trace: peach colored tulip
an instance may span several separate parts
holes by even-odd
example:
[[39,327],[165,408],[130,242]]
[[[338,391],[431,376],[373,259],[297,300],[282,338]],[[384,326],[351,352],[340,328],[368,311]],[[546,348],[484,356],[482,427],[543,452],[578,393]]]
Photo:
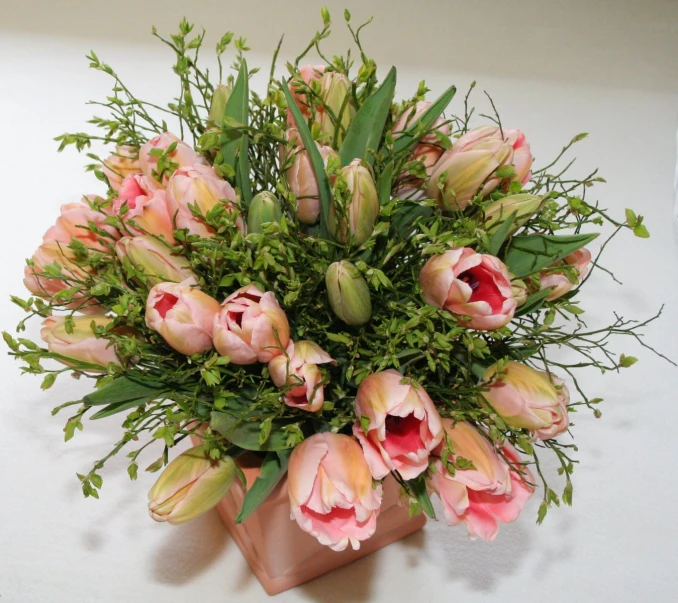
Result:
[[189,260],[181,254],[173,253],[167,245],[151,236],[142,235],[133,237],[125,237],[119,240],[116,245],[116,253],[121,262],[126,258],[135,269],[145,275],[147,283],[152,286],[162,282],[181,282],[191,279],[193,283],[197,283],[197,278],[191,267]]
[[[112,211],[115,215],[122,215],[122,220],[133,234],[150,234],[164,237],[167,242],[173,244],[175,240],[173,235],[174,229],[172,205],[168,202],[165,191],[159,188],[157,184],[144,176],[136,175],[126,177],[121,186],[118,198],[113,201]],[[121,214],[124,206],[128,209],[125,213]],[[129,224],[132,220],[136,225]]]
[[168,465],[150,491],[148,507],[150,516],[157,521],[176,525],[184,523],[208,511],[218,504],[228,492],[236,476],[236,467],[232,457],[224,456],[217,460],[211,459],[206,453],[202,444],[183,452]]
[[336,145],[340,145],[356,112],[351,96],[351,81],[342,73],[331,71],[325,71],[320,80],[320,96],[323,102],[316,107],[315,121],[319,124],[321,136],[323,140],[331,143],[336,141]]
[[215,315],[213,325],[213,336],[215,348],[223,356],[228,356],[234,364],[243,365],[258,362],[268,362],[282,353],[289,342],[290,330],[286,315],[277,302],[273,292],[264,292],[252,283],[229,295],[223,302],[219,313]]
[[[87,247],[101,251],[110,251],[112,246],[119,235],[116,229],[103,223],[109,217],[103,213],[94,210],[84,201],[62,205],[60,215],[55,224],[44,234],[43,242],[56,241],[68,246],[73,238],[81,242]],[[92,223],[98,228],[106,232],[110,236],[98,235],[88,229],[88,223]]]
[[[565,257],[563,261],[558,262],[549,269],[544,271],[540,274],[540,289],[543,290],[552,286],[552,290],[546,298],[547,301],[552,301],[561,297],[573,289],[576,285],[580,284],[589,272],[592,257],[590,252],[586,248],[582,248]],[[557,266],[571,266],[569,270],[557,270]]]
[[421,271],[419,279],[424,300],[429,304],[440,308],[444,308],[455,314],[471,317],[468,323],[471,328],[482,330],[491,330],[500,328],[508,324],[513,317],[517,304],[512,288],[510,276],[504,264],[496,257],[477,253],[469,248],[456,248],[430,258]]
[[374,534],[382,497],[382,484],[375,486],[359,445],[354,439],[348,436],[327,432],[313,435],[297,446],[290,457],[288,473],[288,487],[292,516],[303,530],[317,538],[319,542],[337,551],[345,550],[349,543],[354,549],[359,549],[361,541],[368,539]]
[[298,341],[289,343],[285,354],[276,356],[269,364],[269,372],[275,385],[281,388],[285,387],[289,388],[285,393],[284,400],[286,405],[311,412],[316,412],[322,408],[324,401],[324,387],[322,383],[322,374],[317,365],[336,362],[319,346],[312,341]]
[[[435,460],[433,473],[428,482],[430,489],[438,495],[443,505],[444,516],[449,526],[464,522],[472,539],[479,537],[485,540],[493,540],[498,532],[498,522],[511,523],[517,518],[534,490],[531,484],[534,478],[526,468],[521,469],[525,482],[516,470],[497,454],[488,440],[470,424],[465,422],[454,423],[449,419],[443,419],[443,425],[453,445],[455,454],[450,456],[450,461],[459,457],[472,461],[475,469],[457,470],[451,475],[440,460]],[[507,443],[503,449],[503,453],[514,465],[520,462],[518,452]],[[442,444],[435,453],[442,453]]]
[[124,178],[132,174],[141,174],[141,167],[138,158],[138,151],[132,147],[126,146],[118,146],[113,154],[104,160],[102,170],[108,181],[110,186],[114,191],[118,192]]
[[[115,352],[115,348],[111,341],[103,337],[97,338],[92,329],[92,322],[97,326],[106,326],[111,322],[111,318],[103,315],[92,315],[88,316],[73,316],[72,321],[72,332],[68,332],[66,328],[65,317],[58,317],[50,316],[42,322],[41,337],[47,344],[49,352],[59,355],[71,360],[106,367],[109,363],[120,364]],[[64,360],[63,364],[70,364]]]
[[545,372],[538,371],[522,363],[510,361],[502,372],[503,378],[495,377],[498,368],[494,364],[485,371],[484,381],[489,384],[489,389],[481,394],[485,399],[507,424],[513,427],[529,429],[540,439],[552,438],[566,431],[569,424],[567,405],[569,401],[569,393],[562,380]]
[[[392,471],[398,471],[404,480],[414,479],[428,468],[429,453],[443,440],[443,430],[440,417],[433,402],[425,391],[412,385],[401,383],[403,376],[395,370],[390,369],[370,375],[361,382],[355,400],[355,413],[358,420],[353,427],[353,432],[362,446],[366,461],[375,479],[382,479]],[[368,421],[366,434],[360,422],[364,416]]]
[[[306,94],[304,91],[305,87],[310,85],[312,80],[320,80],[325,70],[325,65],[304,65],[299,68],[299,74],[288,81],[288,87],[297,105],[305,117],[309,117],[310,113],[310,109]],[[297,126],[288,108],[287,115],[288,127],[293,128]]]
[[[202,220],[191,212],[190,205],[195,205],[202,216],[206,216],[219,202],[224,201],[225,208],[229,211],[234,211],[234,203],[237,199],[236,193],[229,183],[216,175],[213,168],[202,165],[180,167],[169,180],[166,191],[170,204],[177,212],[176,220],[177,228],[187,228],[191,234],[207,238],[214,236],[215,231]],[[238,227],[242,231],[242,220],[238,217]]]
[[[422,161],[427,168],[432,168],[434,164],[438,161],[443,152],[443,148],[437,144],[437,138],[434,131],[422,137],[418,144],[414,148],[412,154],[412,159]],[[407,109],[400,116],[392,128],[392,133],[394,138],[398,138],[412,125],[416,122],[431,105],[430,101],[419,101],[414,106]],[[436,130],[445,136],[449,136],[451,131],[450,124],[445,122],[443,117],[436,119],[431,129]]]
[[149,328],[158,332],[170,346],[182,354],[189,355],[205,352],[213,348],[212,331],[214,318],[220,311],[220,304],[208,295],[186,283],[160,283],[150,290],[146,306],[146,323]]
[[[194,165],[208,165],[206,160],[192,148],[169,131],[153,138],[141,146],[139,153],[139,163],[142,173],[149,179],[164,186],[174,171],[179,168]],[[174,149],[167,157],[172,166],[159,175],[158,170],[159,156],[150,153],[157,150],[165,152],[173,143],[177,143]]]
[[[75,262],[75,254],[65,244],[54,241],[50,241],[42,244],[36,251],[32,258],[32,266],[26,266],[24,272],[24,284],[31,293],[39,297],[50,299],[54,297],[58,292],[80,284],[88,279],[90,270],[88,267],[80,267]],[[62,278],[48,278],[39,274],[45,273],[45,267],[56,262],[60,266]]]
[[[295,144],[294,160],[291,166],[285,171],[285,176],[291,191],[296,197],[297,219],[304,224],[314,224],[318,221],[320,213],[319,191],[316,177],[310,160],[307,153],[304,149],[296,129],[289,129],[286,135],[288,140]],[[329,146],[317,145],[326,167],[329,158],[338,156],[336,152]]]

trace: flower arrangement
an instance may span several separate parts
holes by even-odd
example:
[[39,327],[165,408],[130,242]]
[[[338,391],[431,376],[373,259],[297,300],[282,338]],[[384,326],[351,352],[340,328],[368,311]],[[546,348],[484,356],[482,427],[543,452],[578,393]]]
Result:
[[[477,125],[468,90],[460,114],[453,114],[454,86],[432,101],[423,81],[410,99],[395,102],[396,68],[383,75],[366,53],[348,12],[344,16],[359,53],[326,59],[320,46],[330,32],[330,15],[323,9],[323,27],[280,79],[276,76],[276,53],[264,95],[251,90],[245,42],[228,33],[217,43],[218,83],[197,59],[205,37],[184,20],[170,39],[159,38],[174,51],[181,93],[163,107],[136,98],[113,69],[91,53],[91,67],[113,78],[113,93],[101,104],[109,114],[90,120],[99,133],[62,134],[60,150],[72,144],[80,151],[107,144],[108,157],[89,152],[89,168],[108,190],[66,205],[24,271],[30,299],[13,298],[29,315],[41,317],[44,346],[4,333],[5,340],[27,373],[44,375],[43,390],[64,373],[95,380],[94,392],[53,410],[75,409],[64,427],[66,441],[84,427],[84,418],[122,420],[122,439],[80,479],[84,495],[98,498],[105,461],[125,449],[134,480],[147,447],[161,449],[146,471],[163,471],[148,497],[151,517],[177,525],[213,508],[239,479],[247,492],[237,522],[245,522],[280,481],[287,478],[292,518],[306,531],[334,550],[356,547],[374,534],[379,519],[383,479],[396,479],[409,512],[435,516],[432,498],[439,497],[447,524],[465,524],[470,536],[493,540],[501,523],[515,521],[530,496],[540,490],[539,523],[552,505],[571,504],[575,445],[560,437],[570,432],[572,413],[585,407],[598,416],[601,399],[587,396],[576,379],[581,367],[596,367],[605,372],[631,366],[637,359],[612,353],[607,344],[612,336],[628,336],[640,342],[643,323],[617,317],[609,327],[589,329],[583,321],[578,293],[601,260],[588,249],[603,225],[649,237],[641,217],[629,209],[619,222],[589,199],[590,187],[603,180],[595,172],[579,180],[559,160],[586,135],[576,136],[553,162],[537,168],[525,133],[505,127],[496,111]],[[247,485],[238,460],[245,452],[261,459],[261,477]],[[557,458],[562,491],[553,490],[539,460],[548,452]],[[237,50],[233,73],[225,77],[220,58],[232,42]],[[190,436],[201,442],[170,460],[176,445]],[[323,64],[307,65],[304,58],[315,49]],[[573,360],[554,355],[558,348],[570,350]]]

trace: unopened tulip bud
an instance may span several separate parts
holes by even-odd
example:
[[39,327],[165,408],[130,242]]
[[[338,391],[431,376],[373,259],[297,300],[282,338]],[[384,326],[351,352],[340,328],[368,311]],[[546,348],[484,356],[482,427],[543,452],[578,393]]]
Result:
[[526,302],[529,295],[529,290],[527,286],[524,281],[519,279],[511,280],[511,286],[513,293],[515,299],[518,307],[522,306]]
[[532,194],[523,193],[509,196],[491,203],[485,208],[485,229],[491,233],[499,228],[501,224],[513,216],[513,221],[508,234],[510,235],[514,233],[529,220],[529,218],[537,212],[542,204],[543,198]]
[[[104,337],[97,338],[91,326],[106,326],[111,322],[111,318],[103,315],[89,315],[87,316],[73,316],[69,322],[69,327],[67,328],[66,318],[50,316],[42,322],[41,337],[46,343],[50,352],[76,361],[105,367],[110,363],[119,364],[112,342]],[[61,360],[65,364],[69,363]]]
[[218,504],[228,492],[233,482],[236,472],[236,467],[232,458],[226,456],[214,461],[205,453],[203,445],[199,445],[182,453],[167,466],[158,480],[149,492],[149,514],[155,521],[166,521],[171,524],[181,524],[208,511]]
[[339,217],[333,204],[331,207],[329,217],[329,225],[330,231],[339,242],[346,243],[350,232],[355,243],[361,245],[371,236],[379,211],[379,204],[378,195],[371,175],[368,169],[362,165],[360,159],[356,159],[341,170],[341,175],[346,183],[350,196],[349,200],[345,209],[346,217]]
[[[317,120],[320,124],[322,133],[327,135],[332,142],[336,139],[337,145],[341,144],[344,136],[356,111],[351,102],[351,84],[347,77],[343,74],[335,72],[325,72],[320,80],[321,88],[320,95],[325,105],[317,107]],[[333,115],[328,112],[329,108]]]
[[121,262],[126,257],[135,269],[143,272],[149,285],[153,286],[161,282],[174,282],[178,283],[190,279],[197,279],[191,268],[190,263],[187,258],[179,254],[173,254],[168,246],[151,236],[143,235],[134,237],[125,237],[116,243],[116,253]]
[[336,316],[349,325],[358,326],[366,323],[371,317],[372,309],[370,295],[367,283],[354,265],[346,260],[334,263],[329,266],[325,279],[330,305]]
[[279,199],[272,192],[262,192],[254,196],[249,206],[247,220],[248,232],[253,233],[261,233],[263,230],[263,225],[272,222],[279,222],[282,215],[281,205]]
[[222,84],[219,84],[213,94],[208,118],[211,123],[216,126],[221,126],[227,102],[231,94],[231,88]]

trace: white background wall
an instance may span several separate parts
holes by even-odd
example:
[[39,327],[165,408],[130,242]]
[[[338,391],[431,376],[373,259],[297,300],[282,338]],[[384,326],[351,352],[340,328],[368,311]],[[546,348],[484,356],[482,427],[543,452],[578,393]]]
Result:
[[[625,284],[621,288],[601,273],[589,281],[583,302],[591,325],[610,320],[613,312],[644,319],[666,303],[663,317],[647,330],[647,341],[677,359],[678,305],[677,252],[671,223],[678,95],[678,3],[674,0],[551,0],[357,1],[329,2],[338,33],[328,52],[343,50],[348,40],[341,27],[341,8],[348,5],[357,21],[375,15],[366,47],[383,66],[399,65],[399,92],[406,96],[423,77],[437,95],[452,81],[463,91],[474,78],[495,98],[505,124],[525,130],[539,163],[551,158],[572,135],[585,130],[592,135],[577,148],[579,174],[597,165],[608,182],[597,191],[600,201],[618,218],[628,206],[645,215],[652,238],[645,242],[626,235],[610,245],[606,263]],[[630,342],[618,341],[617,349],[641,358],[633,369],[603,376],[593,371],[583,376],[589,390],[606,398],[602,420],[583,413],[574,421],[581,465],[575,473],[575,507],[552,511],[542,527],[534,525],[537,497],[517,523],[504,527],[495,543],[468,542],[464,531],[430,521],[423,533],[277,598],[282,602],[452,601],[554,601],[673,602],[678,596],[675,506],[678,488],[674,426],[678,423],[678,370]],[[180,528],[153,523],[146,514],[144,502],[153,477],[143,474],[135,484],[126,479],[124,458],[110,463],[100,501],[82,499],[75,474],[106,452],[120,431],[116,420],[89,425],[68,444],[62,442],[64,416],[50,417],[50,408],[86,392],[87,385],[68,379],[41,393],[38,378],[20,377],[14,361],[1,359],[0,472],[0,600],[14,603],[187,601],[259,601],[265,596],[214,512]],[[286,32],[284,55],[293,57],[317,28],[321,3],[302,0],[292,2],[157,1],[0,1],[0,164],[2,200],[0,307],[3,329],[12,330],[22,312],[8,302],[9,293],[22,294],[22,258],[30,256],[61,205],[102,187],[80,170],[84,160],[73,151],[57,156],[54,135],[84,129],[92,108],[83,104],[108,92],[105,76],[88,70],[84,54],[93,48],[143,97],[163,100],[175,90],[168,53],[147,34],[152,24],[169,33],[183,14],[210,29],[210,45],[226,28],[248,37],[255,52],[250,62],[264,66],[281,33]],[[38,324],[28,331],[37,338]]]

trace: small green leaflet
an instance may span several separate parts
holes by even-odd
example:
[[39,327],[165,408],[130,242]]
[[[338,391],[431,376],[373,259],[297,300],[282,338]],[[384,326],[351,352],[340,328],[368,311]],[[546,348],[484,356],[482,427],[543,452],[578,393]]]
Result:
[[368,154],[369,150],[376,152],[379,148],[384,127],[390,111],[396,84],[396,70],[393,66],[381,85],[362,105],[351,122],[339,152],[342,167],[346,166],[354,159],[373,158],[373,154]]
[[318,187],[320,202],[320,237],[326,239],[330,239],[330,230],[328,221],[331,202],[331,188],[326,174],[324,162],[303,116],[292,96],[285,79],[282,79],[282,88],[285,95],[289,110],[292,114],[293,118],[305,149],[311,162],[318,183]]
[[239,514],[234,521],[236,524],[244,522],[270,495],[287,472],[288,463],[292,449],[275,452],[268,452],[263,462],[260,475],[255,481],[244,497],[243,504]]
[[514,237],[506,249],[504,262],[509,270],[517,278],[522,278],[531,275],[560,260],[594,240],[598,236],[598,232],[593,234],[561,235],[546,235],[538,234]]

